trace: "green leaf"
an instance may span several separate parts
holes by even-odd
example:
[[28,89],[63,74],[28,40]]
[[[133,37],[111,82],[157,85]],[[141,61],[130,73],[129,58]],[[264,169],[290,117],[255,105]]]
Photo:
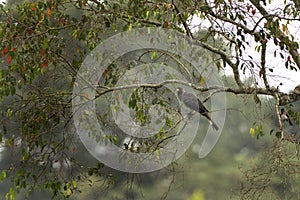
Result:
[[48,38],[44,38],[43,43],[43,48],[46,49],[48,48]]
[[220,61],[217,61],[216,64],[218,71],[221,69],[221,65]]
[[13,95],[17,92],[16,91],[15,86],[11,86],[10,89],[10,94]]
[[152,51],[151,54],[151,59],[153,60],[158,58],[157,52],[156,51]]
[[145,16],[146,19],[149,19],[150,13],[147,9]]
[[8,55],[10,55],[12,59],[15,57],[15,52],[14,51],[10,51],[9,50]]
[[169,128],[172,127],[173,123],[172,124],[172,120],[170,120],[167,116],[166,119],[166,124]]
[[10,188],[9,192],[6,194],[6,200],[15,200],[15,192],[13,188]]
[[277,138],[281,138],[281,132],[279,131],[278,130],[275,134]]
[[199,84],[203,86],[204,84],[205,86],[205,78],[201,75],[200,74],[199,80]]
[[254,128],[251,127],[249,132],[252,138],[254,138],[255,132]]
[[77,188],[77,183],[74,179],[72,182],[72,186],[73,188]]
[[6,112],[6,116],[10,119],[12,119],[13,112],[9,107]]
[[5,96],[9,96],[10,92],[10,90],[7,86],[4,91],[5,92]]
[[2,170],[0,176],[0,181],[2,181],[7,177],[7,173],[6,170]]
[[137,102],[135,98],[131,98],[129,101],[129,108],[133,108],[132,109],[136,107],[136,104]]

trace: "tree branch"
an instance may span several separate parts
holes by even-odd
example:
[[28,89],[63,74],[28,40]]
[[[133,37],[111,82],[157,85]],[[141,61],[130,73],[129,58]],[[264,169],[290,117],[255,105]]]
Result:
[[264,83],[266,88],[269,89],[269,84],[267,80],[266,71],[265,63],[266,61],[266,41],[262,41],[261,59],[261,72]]
[[[146,83],[127,85],[115,87],[109,87],[102,85],[98,86],[96,89],[97,94],[95,98],[97,98],[107,93],[119,90],[131,89],[136,88],[146,87],[147,88],[160,88],[164,86],[165,85],[172,84],[176,84],[185,85],[194,89],[201,92],[205,92],[213,90],[215,94],[216,93],[224,92],[231,93],[238,95],[249,94],[253,94],[271,96],[275,98],[277,94],[279,99],[278,101],[280,106],[281,105],[285,105],[296,101],[300,99],[300,95],[297,95],[293,93],[289,94],[283,93],[284,92],[280,92],[275,88],[273,87],[268,89],[264,88],[249,87],[237,88],[226,87],[218,86],[213,86],[203,87],[190,83],[181,80],[171,79],[172,80],[167,80],[157,83]],[[99,90],[99,88],[102,88],[103,90]]]
[[131,15],[129,19],[129,16],[121,13],[119,16],[120,16],[120,18],[127,22],[129,22],[131,20],[137,21],[143,23],[156,26],[159,27],[163,26],[162,25],[161,23],[149,20],[143,19],[142,19],[132,16]]

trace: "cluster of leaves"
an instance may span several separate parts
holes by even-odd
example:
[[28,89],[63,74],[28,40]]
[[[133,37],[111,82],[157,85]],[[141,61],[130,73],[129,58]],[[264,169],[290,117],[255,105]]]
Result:
[[64,2],[54,1],[23,3],[9,7],[1,6],[1,22],[0,26],[1,44],[1,69],[0,73],[1,81],[1,116],[2,124],[1,141],[6,149],[7,156],[15,156],[9,162],[4,158],[2,178],[10,178],[14,186],[9,191],[6,199],[15,199],[15,193],[25,189],[27,196],[38,187],[53,191],[53,195],[70,196],[70,190],[76,190],[76,179],[61,181],[67,173],[65,167],[71,159],[70,155],[76,151],[67,140],[68,129],[71,118],[70,105],[70,88],[72,84],[71,79],[76,73],[76,62],[81,63],[75,57],[73,65],[69,61],[72,56],[67,55],[69,48],[67,44],[68,34],[73,27],[79,26],[76,20],[67,15],[62,7]]

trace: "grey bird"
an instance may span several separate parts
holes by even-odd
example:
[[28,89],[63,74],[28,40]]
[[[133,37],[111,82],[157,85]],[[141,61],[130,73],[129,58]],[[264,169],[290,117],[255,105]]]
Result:
[[209,115],[209,112],[203,104],[194,94],[186,92],[180,87],[177,88],[177,93],[178,97],[183,103],[185,106],[199,113],[203,116],[207,118],[209,122],[216,131],[220,130],[219,129],[219,128]]
[[285,109],[283,108],[281,108],[281,116],[282,120],[287,121],[288,121],[290,126],[294,126],[293,125],[292,121],[289,115]]

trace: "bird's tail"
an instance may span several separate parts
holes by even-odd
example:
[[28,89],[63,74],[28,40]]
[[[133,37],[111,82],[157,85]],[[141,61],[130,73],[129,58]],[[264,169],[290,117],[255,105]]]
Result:
[[214,130],[218,131],[219,129],[219,128],[216,123],[212,120],[210,116],[206,113],[206,114],[203,115],[206,117],[213,128]]
[[292,120],[289,118],[288,119],[289,125],[292,126],[293,126]]
[[213,128],[217,131],[219,130],[219,128],[213,120],[209,120],[209,121]]

